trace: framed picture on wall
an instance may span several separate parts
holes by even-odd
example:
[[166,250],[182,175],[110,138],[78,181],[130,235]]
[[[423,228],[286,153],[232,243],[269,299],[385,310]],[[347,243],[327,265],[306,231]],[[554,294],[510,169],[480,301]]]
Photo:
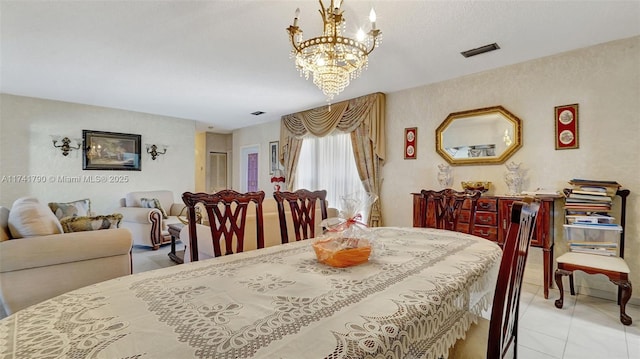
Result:
[[575,149],[579,148],[578,125],[578,104],[572,104],[570,105],[556,106],[554,111],[555,115],[555,150],[570,149]]
[[141,135],[85,130],[83,130],[83,170],[114,170],[137,171],[141,171]]
[[417,159],[417,127],[413,127],[411,128],[405,128],[404,135],[404,159]]
[[275,171],[279,169],[279,163],[278,159],[279,151],[278,153],[279,147],[279,141],[273,141],[269,143],[269,153],[270,157],[269,175],[273,175]]

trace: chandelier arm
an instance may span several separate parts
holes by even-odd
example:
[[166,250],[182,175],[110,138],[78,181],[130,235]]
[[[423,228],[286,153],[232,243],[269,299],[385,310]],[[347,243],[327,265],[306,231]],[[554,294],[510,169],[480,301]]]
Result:
[[288,30],[291,43],[296,53],[300,53],[302,49],[301,48],[299,43],[296,43],[295,38],[295,36],[297,33],[298,28],[296,26],[292,32],[292,27],[290,26]]
[[381,33],[381,31],[377,29],[373,29],[367,34],[370,36],[371,40],[371,47],[366,53],[368,56],[377,46],[378,42],[378,38]]
[[365,56],[367,56],[372,53],[375,48],[376,48],[375,41],[374,39],[374,42],[369,50],[368,48],[366,52],[365,51]]

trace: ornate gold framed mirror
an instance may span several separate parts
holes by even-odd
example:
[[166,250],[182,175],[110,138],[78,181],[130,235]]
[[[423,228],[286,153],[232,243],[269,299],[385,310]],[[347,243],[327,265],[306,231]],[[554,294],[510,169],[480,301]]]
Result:
[[436,130],[436,151],[449,163],[453,165],[475,165],[502,164],[522,146],[522,131],[521,120],[502,106],[495,106],[466,111],[451,113]]

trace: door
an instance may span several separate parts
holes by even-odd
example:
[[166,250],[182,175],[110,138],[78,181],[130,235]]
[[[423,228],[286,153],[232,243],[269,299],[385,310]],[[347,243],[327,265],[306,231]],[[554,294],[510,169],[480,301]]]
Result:
[[240,185],[240,192],[258,191],[258,183],[259,145],[252,145],[241,148]]
[[227,180],[227,154],[223,152],[210,152],[208,160],[209,166],[207,189],[208,193],[214,193],[224,189],[228,189]]

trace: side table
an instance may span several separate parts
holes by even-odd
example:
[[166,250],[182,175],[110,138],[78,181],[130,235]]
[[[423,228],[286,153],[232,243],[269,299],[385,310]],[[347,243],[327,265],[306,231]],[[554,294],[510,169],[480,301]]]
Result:
[[184,226],[184,223],[174,223],[168,225],[168,231],[171,237],[171,250],[168,255],[172,261],[176,262],[176,263],[180,264],[184,263],[184,254],[185,250],[176,251],[176,240],[180,238],[180,233]]

